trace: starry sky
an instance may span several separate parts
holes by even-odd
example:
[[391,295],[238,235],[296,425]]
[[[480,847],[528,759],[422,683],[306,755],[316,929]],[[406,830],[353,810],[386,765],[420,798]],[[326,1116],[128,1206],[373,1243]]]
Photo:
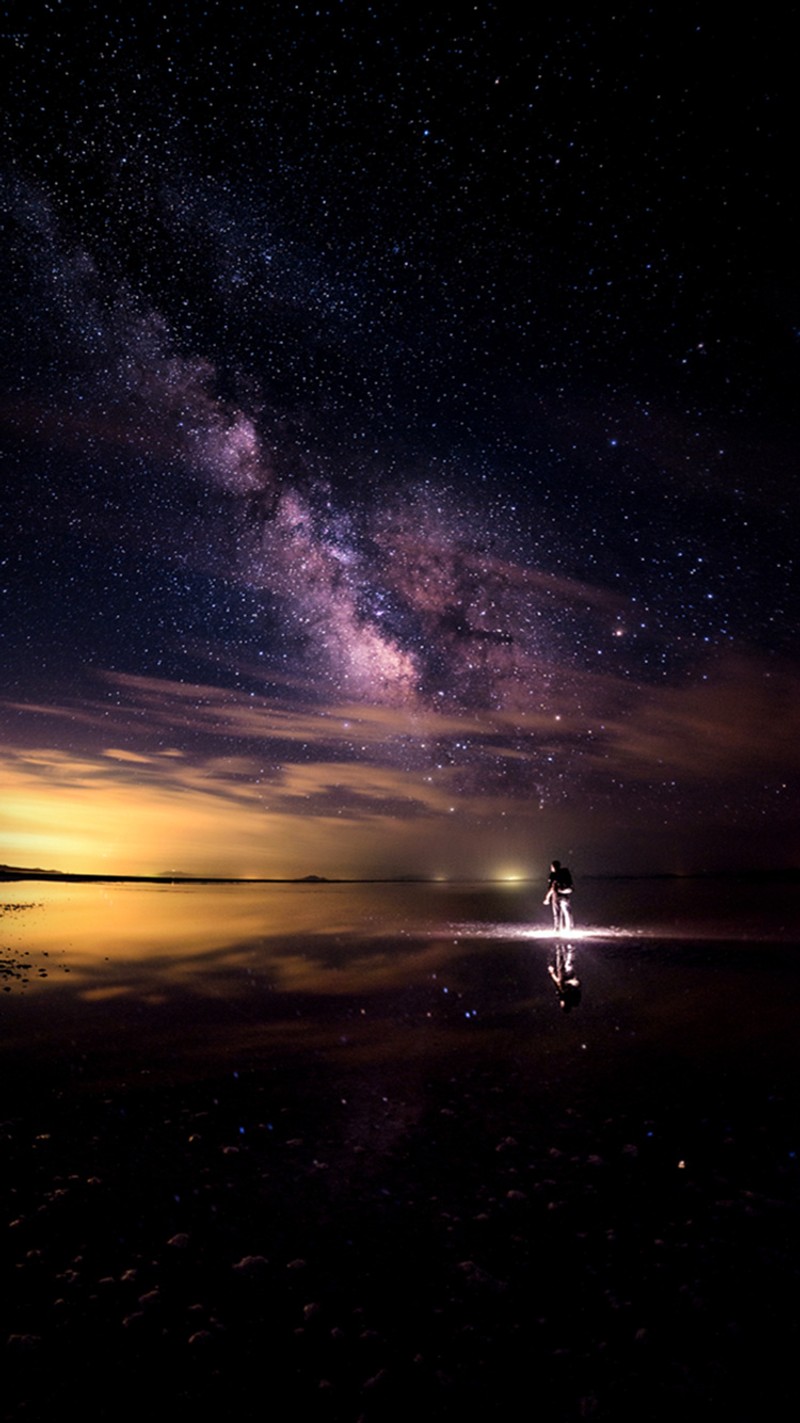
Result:
[[530,7],[507,3],[178,3],[132,6],[33,3],[1,5],[0,62],[8,76],[0,174],[3,236],[0,774],[3,796],[0,862],[73,871],[264,876],[543,875],[555,854],[579,873],[690,872],[800,863],[800,670],[794,561],[798,524],[796,111],[788,12],[762,7],[738,19],[705,3]]

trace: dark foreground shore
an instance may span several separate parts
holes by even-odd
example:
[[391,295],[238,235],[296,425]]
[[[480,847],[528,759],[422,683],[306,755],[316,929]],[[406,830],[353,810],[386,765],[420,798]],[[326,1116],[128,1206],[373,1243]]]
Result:
[[[86,1420],[214,1412],[237,1418],[348,1420],[455,1419],[642,1420],[784,1416],[796,1395],[798,1146],[797,949],[794,945],[649,944],[645,955],[600,945],[583,953],[581,1004],[563,1014],[546,973],[548,946],[475,942],[465,945],[452,996],[411,982],[317,999],[299,988],[268,1015],[263,1003],[182,997],[137,1008],[113,995],[61,1001],[56,1024],[44,996],[22,1002],[11,977],[2,1083],[3,1418],[45,1420],[76,1408]],[[387,941],[380,954],[407,951]],[[24,972],[44,972],[33,956]]]

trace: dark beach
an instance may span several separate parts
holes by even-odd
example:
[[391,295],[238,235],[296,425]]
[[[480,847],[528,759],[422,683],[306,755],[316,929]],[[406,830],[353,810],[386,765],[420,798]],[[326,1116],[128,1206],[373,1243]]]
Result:
[[[58,942],[59,902],[9,888],[3,919],[3,1263],[4,1419],[49,1419],[78,1402],[84,1419],[139,1417],[144,1410],[224,1409],[233,1416],[346,1420],[498,1418],[588,1419],[753,1418],[788,1409],[795,1392],[798,1166],[797,944],[788,907],[775,933],[596,928],[574,936],[581,1000],[565,1014],[546,969],[554,954],[539,894],[465,889],[426,892],[374,889],[359,903],[320,886],[288,889],[282,918],[193,954],[148,942],[148,955],[122,946],[120,902],[106,903],[107,944],[87,958],[71,921]],[[232,920],[232,893],[217,907]]]

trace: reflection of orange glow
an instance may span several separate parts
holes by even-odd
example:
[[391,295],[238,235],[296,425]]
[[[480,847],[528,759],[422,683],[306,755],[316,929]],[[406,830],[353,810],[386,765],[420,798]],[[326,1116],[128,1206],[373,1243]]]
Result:
[[[222,886],[66,885],[28,882],[14,886],[14,902],[30,906],[4,923],[10,951],[30,956],[36,968],[47,965],[47,979],[29,978],[25,993],[52,993],[59,985],[93,1003],[134,994],[140,1000],[155,1001],[151,995],[181,988],[222,997],[235,997],[251,973],[269,981],[269,993],[296,991],[335,996],[385,989],[440,969],[454,951],[451,940],[431,940],[426,932],[399,950],[394,940],[389,948],[375,931],[374,898],[366,886]],[[375,886],[378,901],[385,906],[393,904],[391,888]],[[397,905],[411,908],[401,888]],[[58,977],[68,967],[69,979]]]
[[88,959],[113,954],[115,959],[135,959],[208,953],[231,943],[321,931],[335,933],[353,928],[352,917],[344,910],[337,914],[335,895],[326,896],[322,906],[318,887],[275,886],[83,885],[26,882],[13,888],[14,900],[33,904],[22,920],[27,945],[37,948],[59,946]]

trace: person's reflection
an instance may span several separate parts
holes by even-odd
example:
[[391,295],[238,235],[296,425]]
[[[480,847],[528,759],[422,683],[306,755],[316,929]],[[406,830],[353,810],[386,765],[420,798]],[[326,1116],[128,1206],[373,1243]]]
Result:
[[561,1009],[566,1013],[579,1004],[581,999],[581,984],[575,970],[575,951],[573,945],[558,941],[555,945],[555,961],[548,964],[548,972],[555,987]]

